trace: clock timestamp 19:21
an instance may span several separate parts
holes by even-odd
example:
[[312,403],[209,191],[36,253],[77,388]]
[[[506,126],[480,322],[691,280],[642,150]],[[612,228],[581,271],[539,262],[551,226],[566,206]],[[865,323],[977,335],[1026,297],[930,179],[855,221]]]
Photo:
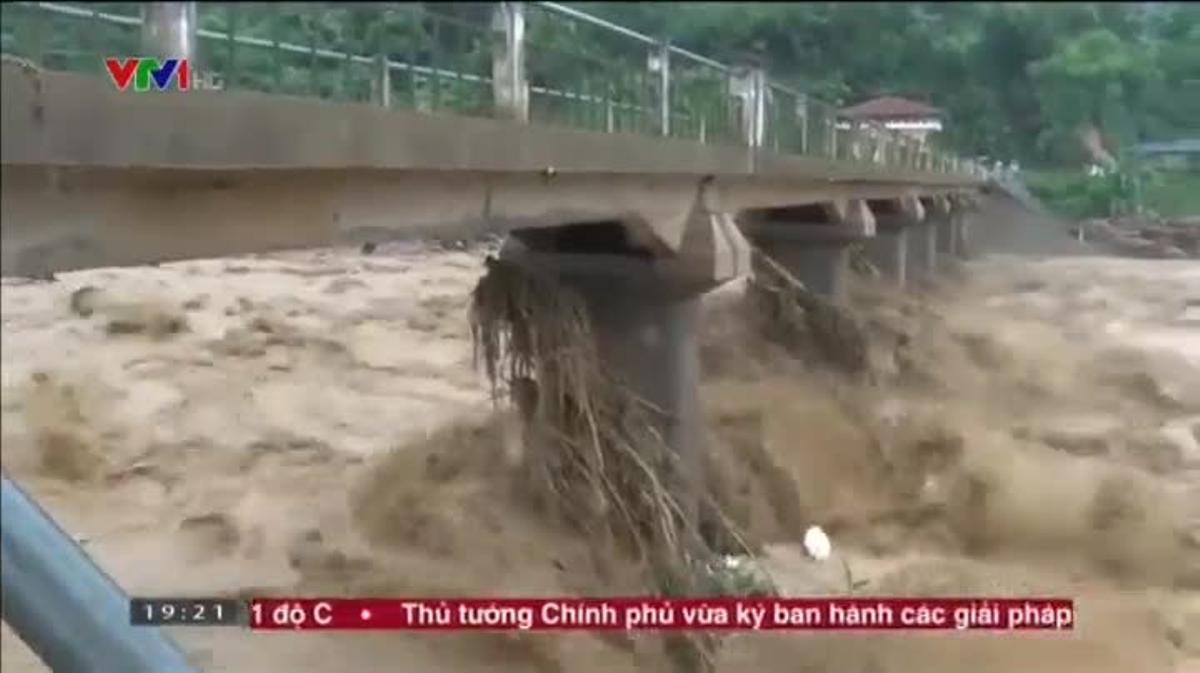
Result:
[[232,599],[200,598],[130,598],[130,623],[135,626],[241,626],[247,623],[245,605],[243,601]]

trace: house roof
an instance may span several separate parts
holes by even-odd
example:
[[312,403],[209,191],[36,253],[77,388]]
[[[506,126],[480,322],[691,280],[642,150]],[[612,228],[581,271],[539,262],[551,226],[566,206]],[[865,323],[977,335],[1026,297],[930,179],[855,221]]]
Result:
[[930,117],[942,115],[942,111],[927,104],[898,97],[886,96],[869,100],[841,110],[839,114],[844,117],[854,119],[874,119],[897,118]]

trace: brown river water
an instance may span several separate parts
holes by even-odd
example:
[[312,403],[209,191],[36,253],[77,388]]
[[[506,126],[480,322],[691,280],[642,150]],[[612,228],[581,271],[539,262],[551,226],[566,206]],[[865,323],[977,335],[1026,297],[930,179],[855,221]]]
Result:
[[[868,279],[857,281],[855,302],[873,334],[875,384],[858,383],[755,343],[732,308],[736,286],[712,294],[706,323],[704,399],[721,499],[759,545],[767,566],[786,594],[845,592],[842,564],[809,561],[797,544],[807,526],[822,525],[865,595],[1067,595],[1078,600],[1077,630],[1059,634],[739,634],[723,646],[718,670],[742,673],[1200,673],[1200,265],[1194,262],[990,257],[966,264],[922,291],[897,294]],[[27,488],[131,594],[514,595],[599,594],[615,589],[582,541],[526,508],[507,470],[514,452],[512,422],[494,419],[485,384],[473,367],[465,307],[485,251],[442,251],[409,245],[376,251],[331,250],[61,274],[55,283],[3,282],[2,467]],[[667,670],[648,638],[623,640],[584,634],[257,633],[174,628],[171,633],[202,670],[213,672],[606,672]],[[4,673],[46,670],[6,628],[0,658]],[[97,286],[82,317],[70,308],[73,290]]]

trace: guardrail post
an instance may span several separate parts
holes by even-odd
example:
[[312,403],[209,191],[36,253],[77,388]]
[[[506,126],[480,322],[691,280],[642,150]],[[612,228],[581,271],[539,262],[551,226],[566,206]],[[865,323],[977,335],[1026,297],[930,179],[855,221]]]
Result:
[[796,100],[796,114],[800,127],[800,154],[805,155],[808,151],[808,107],[807,96],[803,93],[798,93]]
[[831,110],[831,116],[828,121],[829,156],[832,160],[837,158],[837,141],[838,127],[836,110]]
[[188,58],[190,69],[196,72],[199,68],[195,61],[198,57],[196,35],[197,12],[195,2],[147,2],[142,4],[142,45],[147,54],[161,58]]
[[657,47],[651,58],[652,69],[658,72],[658,91],[660,119],[660,131],[662,136],[669,136],[671,127],[670,80],[670,46],[668,41],[664,40]]
[[736,71],[731,78],[732,94],[742,100],[740,123],[744,142],[751,147],[762,147],[765,136],[766,88],[765,71],[760,67],[746,67]]
[[391,88],[391,81],[389,61],[387,54],[381,51],[376,57],[377,76],[374,82],[375,91],[374,99],[377,104],[385,108],[390,108]]
[[529,117],[529,93],[525,67],[525,25],[524,4],[520,2],[501,2],[496,5],[493,15],[493,94],[497,116],[527,123]]

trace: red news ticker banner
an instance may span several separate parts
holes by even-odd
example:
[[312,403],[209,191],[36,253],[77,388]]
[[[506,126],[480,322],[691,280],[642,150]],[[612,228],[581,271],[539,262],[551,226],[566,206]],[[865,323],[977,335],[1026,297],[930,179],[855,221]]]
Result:
[[1059,598],[870,598],[792,599],[740,598],[690,599],[633,598],[457,599],[378,599],[260,598],[249,601],[249,626],[256,630],[406,630],[429,631],[449,630],[530,631],[665,630],[740,631],[823,630],[1072,630],[1075,622],[1074,600]]

